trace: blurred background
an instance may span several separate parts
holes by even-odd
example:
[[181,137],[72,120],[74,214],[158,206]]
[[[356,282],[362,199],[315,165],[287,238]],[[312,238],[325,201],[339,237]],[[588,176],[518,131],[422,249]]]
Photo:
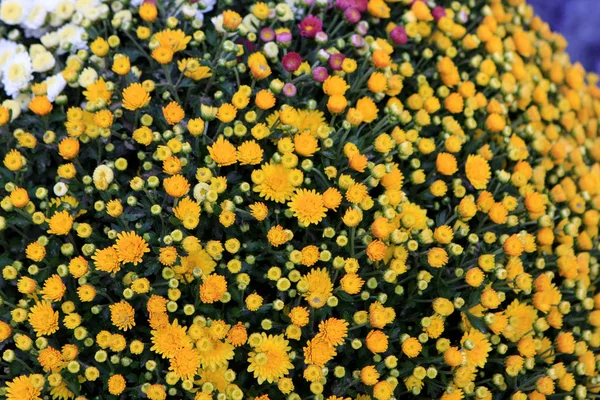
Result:
[[598,35],[598,28],[600,24],[600,0],[527,0],[533,6],[536,14],[549,23],[552,30],[562,33],[568,42],[567,50],[573,62],[578,61],[589,71],[600,73],[600,35]]

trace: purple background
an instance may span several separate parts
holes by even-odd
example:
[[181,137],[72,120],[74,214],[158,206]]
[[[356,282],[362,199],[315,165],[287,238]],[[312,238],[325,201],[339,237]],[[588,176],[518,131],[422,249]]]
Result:
[[568,42],[567,50],[571,57],[572,62],[578,61],[588,70],[600,73],[600,36],[599,32],[600,18],[600,0],[527,0],[533,6],[536,13],[544,20],[549,23],[552,30],[562,33]]

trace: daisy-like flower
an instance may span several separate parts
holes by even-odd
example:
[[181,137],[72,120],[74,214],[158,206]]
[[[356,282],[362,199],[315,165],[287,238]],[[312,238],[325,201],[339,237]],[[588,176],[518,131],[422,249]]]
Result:
[[119,258],[119,254],[115,246],[111,246],[106,248],[96,250],[92,258],[94,261],[96,269],[106,272],[110,273],[114,273],[118,272],[121,268],[121,263]]
[[44,336],[51,335],[59,329],[58,320],[59,322],[59,313],[53,310],[50,302],[44,301],[40,303],[37,303],[30,309],[28,317],[29,322],[38,336]]
[[126,331],[130,329],[135,326],[135,311],[131,305],[123,300],[120,302],[109,306],[111,314],[111,323],[119,329]]
[[151,341],[153,345],[150,349],[164,358],[173,358],[180,349],[193,347],[191,340],[186,333],[186,328],[179,325],[175,320],[172,324],[168,324],[164,327],[151,332],[152,336]]
[[11,381],[6,383],[7,390],[6,393],[6,400],[41,400],[41,391],[39,387],[34,387],[30,379],[24,375],[16,377]]
[[333,287],[328,271],[324,268],[319,269],[313,269],[306,275],[302,277],[300,281],[309,289],[304,294],[304,296],[312,307],[317,308],[322,308],[326,303],[327,299],[332,295]]
[[259,195],[267,200],[271,200],[279,203],[283,203],[291,198],[294,192],[294,187],[290,180],[290,170],[279,164],[268,163],[270,164],[263,164],[260,170],[253,171],[252,175],[252,179],[255,184],[254,191],[259,193]]
[[493,349],[491,345],[483,333],[475,329],[471,328],[468,332],[464,334],[461,340],[461,344],[465,350],[465,352],[468,364],[482,368],[485,366],[489,352]]
[[197,350],[192,348],[180,348],[170,360],[169,370],[173,371],[178,377],[184,380],[190,380],[194,378],[200,366],[200,358]]
[[347,335],[348,331],[348,324],[345,320],[336,318],[328,318],[327,320],[323,321],[319,324],[319,334],[316,336],[320,337],[330,344],[334,346],[338,346],[342,344]]
[[149,94],[140,83],[134,83],[124,89],[122,94],[123,98],[123,107],[130,111],[134,111],[143,107],[147,105],[150,101],[151,97]]
[[317,224],[325,217],[327,209],[324,205],[323,200],[323,196],[314,190],[298,189],[292,198],[288,205],[294,216],[297,217],[300,223],[307,226],[311,224]]
[[490,167],[488,163],[483,157],[479,155],[474,155],[472,154],[467,157],[467,160],[465,166],[466,175],[468,180],[472,184],[475,189],[485,189],[491,176],[491,172]]
[[294,367],[289,359],[288,352],[290,348],[288,345],[288,341],[284,339],[283,335],[268,335],[261,333],[262,340],[260,345],[255,347],[248,355],[248,361],[250,364],[247,370],[252,373],[260,385],[264,382],[272,383],[286,375]]
[[117,239],[115,246],[119,261],[126,263],[133,263],[134,266],[142,262],[144,254],[150,252],[149,246],[145,240],[134,232],[130,231],[131,232],[122,232],[117,235]]

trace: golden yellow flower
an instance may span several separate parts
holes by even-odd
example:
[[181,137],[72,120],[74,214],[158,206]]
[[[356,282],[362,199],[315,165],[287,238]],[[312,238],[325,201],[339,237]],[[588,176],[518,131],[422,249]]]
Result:
[[301,224],[308,226],[311,224],[318,224],[325,217],[327,209],[324,205],[323,200],[323,196],[314,190],[298,189],[292,197],[290,202],[288,204],[289,208],[298,219]]
[[142,262],[144,254],[150,252],[147,242],[135,232],[132,231],[128,232],[122,232],[117,235],[117,239],[115,245],[116,252],[117,252],[119,261],[126,263],[133,263],[134,266]]
[[127,301],[122,300],[121,302],[113,304],[109,306],[111,314],[111,321],[114,326],[121,330],[127,331],[135,326],[135,311],[131,305]]
[[149,103],[151,98],[149,94],[140,83],[133,83],[123,90],[122,97],[123,95],[123,107],[127,109],[133,111],[145,107]]
[[236,151],[235,147],[230,141],[226,139],[221,135],[212,145],[207,148],[211,157],[219,166],[226,166],[234,164],[236,161]]
[[50,335],[58,331],[59,327],[58,323],[59,319],[59,313],[53,310],[50,302],[46,301],[44,301],[35,304],[29,311],[28,319],[37,336],[45,336]]

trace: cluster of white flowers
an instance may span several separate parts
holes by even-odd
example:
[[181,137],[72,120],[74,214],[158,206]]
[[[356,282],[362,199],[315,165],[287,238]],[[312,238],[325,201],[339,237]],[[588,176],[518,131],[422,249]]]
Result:
[[[56,61],[54,54],[72,53],[82,49],[87,49],[87,35],[85,28],[95,21],[108,15],[110,7],[99,0],[1,0],[0,5],[0,22],[15,29],[8,32],[8,39],[0,39],[0,81],[6,94],[14,99],[20,108],[26,107],[31,96],[22,94],[32,81],[42,81],[46,84],[48,98],[52,101],[65,89],[66,83],[59,71],[55,71]],[[39,43],[33,44],[28,48],[17,44],[23,34],[27,37],[39,39]],[[18,108],[11,103],[11,109]],[[13,111],[13,119],[17,113]],[[35,72],[40,76],[34,76]]]

